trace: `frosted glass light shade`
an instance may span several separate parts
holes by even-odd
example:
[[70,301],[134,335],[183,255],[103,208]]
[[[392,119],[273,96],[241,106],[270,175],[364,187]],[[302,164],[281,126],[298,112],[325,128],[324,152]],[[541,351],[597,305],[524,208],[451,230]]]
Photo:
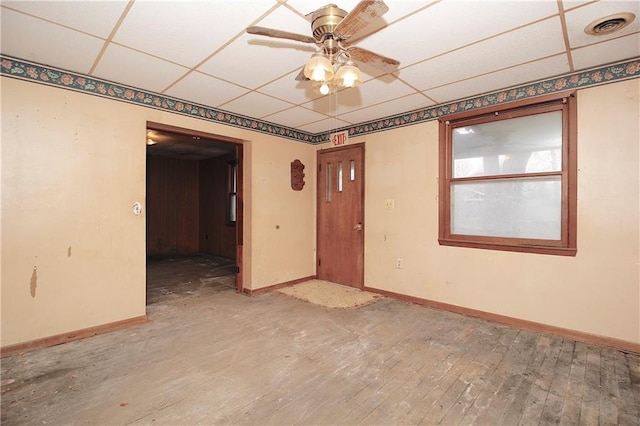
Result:
[[317,52],[310,59],[305,66],[303,75],[313,81],[326,82],[331,80],[334,75],[333,67],[327,56],[323,53]]
[[356,87],[362,85],[362,76],[360,70],[354,65],[352,61],[348,61],[339,68],[336,73],[334,78],[335,82],[341,86],[346,87]]

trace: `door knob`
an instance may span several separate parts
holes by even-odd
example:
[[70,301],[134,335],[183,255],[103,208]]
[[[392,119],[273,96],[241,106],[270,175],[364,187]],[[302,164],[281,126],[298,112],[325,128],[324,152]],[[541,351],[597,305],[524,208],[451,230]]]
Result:
[[359,223],[355,225],[354,226],[354,230],[361,231],[362,231],[363,227],[364,226],[360,223]]

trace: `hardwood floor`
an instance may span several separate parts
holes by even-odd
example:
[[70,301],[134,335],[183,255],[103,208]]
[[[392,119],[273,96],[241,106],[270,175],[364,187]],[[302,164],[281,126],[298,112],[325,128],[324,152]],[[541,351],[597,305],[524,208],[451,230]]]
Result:
[[640,424],[640,357],[544,335],[385,298],[358,309],[326,309],[273,292],[250,297],[233,292],[233,277],[206,278],[206,261],[200,271],[196,261],[172,276],[159,269],[148,274],[158,278],[153,301],[148,307],[149,323],[133,328],[2,359],[2,424],[326,424],[476,424],[480,425],[555,424]]

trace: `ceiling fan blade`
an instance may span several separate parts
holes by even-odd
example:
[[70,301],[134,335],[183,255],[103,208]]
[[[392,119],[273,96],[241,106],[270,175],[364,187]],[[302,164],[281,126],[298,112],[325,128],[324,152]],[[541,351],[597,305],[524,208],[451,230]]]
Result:
[[400,63],[397,60],[383,56],[368,50],[358,47],[353,47],[348,49],[351,58],[356,61],[367,64],[381,71],[388,73],[396,71]]
[[316,41],[313,37],[279,30],[268,28],[256,26],[252,26],[247,28],[246,27],[246,32],[250,34],[286,39],[298,41],[306,43],[316,43]]
[[361,0],[354,8],[351,12],[348,13],[336,27],[334,31],[336,33],[342,38],[348,39],[348,38],[362,30],[368,25],[386,13],[389,9],[387,5],[381,0]]
[[295,79],[297,81],[309,81],[309,80],[304,74],[304,66],[296,76]]

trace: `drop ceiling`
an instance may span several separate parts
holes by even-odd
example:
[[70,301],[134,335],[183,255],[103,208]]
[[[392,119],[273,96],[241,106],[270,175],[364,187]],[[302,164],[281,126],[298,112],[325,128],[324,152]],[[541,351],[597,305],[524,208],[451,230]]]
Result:
[[[313,45],[246,34],[245,27],[255,25],[310,35],[310,23],[305,16],[331,0],[288,0],[72,1],[1,1],[1,54],[103,79],[314,134],[530,82],[640,56],[640,1],[621,1],[539,0],[535,1],[385,0],[390,11],[370,27],[382,29],[360,40],[356,45],[400,61],[400,69],[390,74],[381,74],[371,67],[360,65],[365,82],[362,86],[323,97],[311,82],[296,82],[295,77],[314,51]],[[587,35],[583,29],[594,20],[621,12],[630,12],[636,15],[635,21],[615,34],[597,36]],[[357,4],[358,0],[334,0],[338,6],[348,11]]]

